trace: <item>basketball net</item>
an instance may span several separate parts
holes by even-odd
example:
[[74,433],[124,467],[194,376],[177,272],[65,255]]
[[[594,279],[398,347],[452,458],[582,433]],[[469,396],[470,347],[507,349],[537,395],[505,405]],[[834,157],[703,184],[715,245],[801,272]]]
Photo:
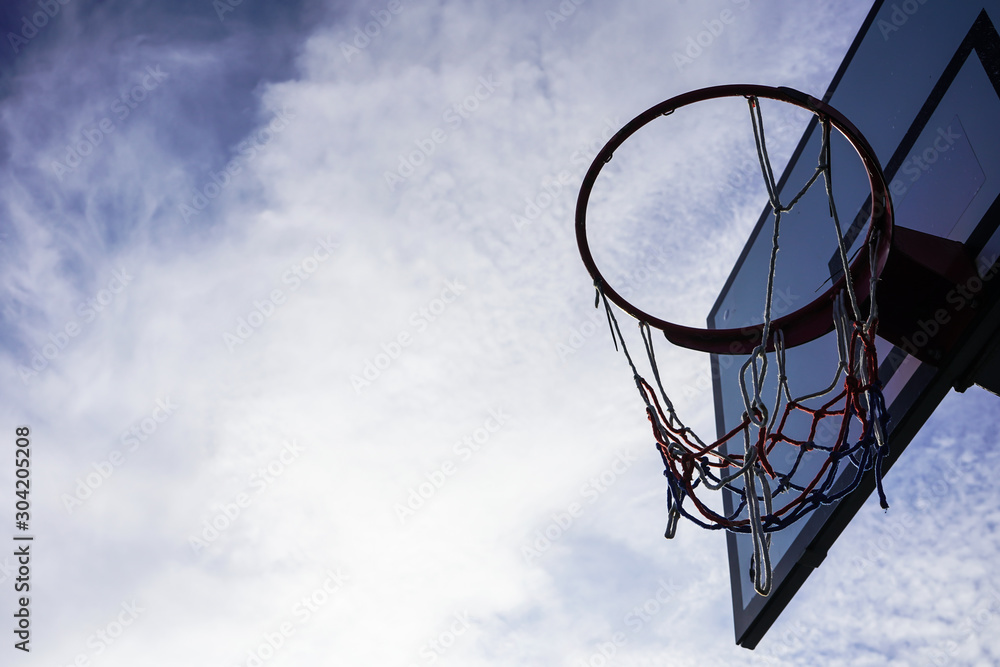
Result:
[[[761,171],[767,188],[773,220],[771,254],[765,294],[764,321],[759,343],[741,367],[739,377],[744,409],[741,422],[715,441],[706,443],[680,420],[662,385],[649,322],[638,323],[654,383],[641,376],[626,346],[615,313],[600,283],[596,284],[595,308],[603,304],[616,348],[619,344],[629,363],[646,411],[667,478],[667,525],[664,537],[673,538],[681,516],[706,529],[721,529],[752,535],[754,553],[749,573],[757,593],[765,597],[771,592],[773,575],[769,553],[772,533],[796,522],[819,507],[834,503],[859,487],[865,471],[873,469],[881,506],[888,509],[882,482],[888,419],[879,379],[875,337],[878,321],[876,299],[877,271],[871,270],[868,313],[862,319],[834,200],[831,180],[830,119],[820,114],[822,145],[816,169],[809,180],[788,204],[781,204],[767,152],[759,101],[756,96],[747,96]],[[772,298],[781,220],[822,176],[824,181],[845,281],[843,290],[834,299],[833,316],[839,359],[832,381],[824,390],[793,398],[785,368],[784,332],[772,329]],[[735,509],[725,516],[709,507],[698,494],[725,490],[732,494]],[[768,458],[779,444],[794,448],[795,458],[784,470]],[[761,393],[771,365],[776,366],[777,392],[770,404]],[[875,267],[879,230],[870,228],[865,246]],[[784,432],[804,415],[810,426],[796,438]],[[855,469],[847,484],[838,481],[849,460]],[[814,469],[818,463],[818,472],[806,480],[796,473],[801,468]],[[816,442],[823,433],[834,436],[832,445]],[[855,440],[851,434],[854,425],[861,431]]]

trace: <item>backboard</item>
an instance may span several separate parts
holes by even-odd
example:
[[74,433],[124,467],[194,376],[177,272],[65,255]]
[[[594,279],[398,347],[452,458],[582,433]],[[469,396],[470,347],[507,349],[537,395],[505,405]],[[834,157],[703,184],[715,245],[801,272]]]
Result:
[[[880,285],[879,308],[891,323],[894,303],[920,310],[915,324],[878,340],[879,373],[890,418],[888,469],[952,387],[963,390],[975,382],[998,392],[1000,357],[993,342],[1000,330],[1000,280],[990,283],[1000,272],[1000,126],[1000,0],[971,0],[883,2],[876,2],[823,98],[862,131],[882,164],[892,194],[897,230],[895,245],[913,244],[917,256],[963,244],[976,266],[975,275],[927,291],[886,276]],[[749,649],[757,644],[874,489],[874,476],[869,472],[859,489],[836,504],[824,506],[786,529],[772,533],[771,554],[775,585],[767,598],[756,594],[749,577],[753,548],[750,535],[727,533],[737,643]],[[793,310],[809,302],[842,273],[835,240],[791,221],[784,228],[775,288]],[[708,318],[709,328],[733,328],[760,321],[771,241],[769,231],[772,218],[769,208],[764,211]],[[845,238],[855,253],[862,245],[870,207],[869,189],[863,178],[838,176],[837,166],[858,162],[846,142],[833,146],[834,192]],[[786,351],[789,381],[802,391],[828,383],[837,362],[837,348],[831,334]],[[745,408],[737,380],[741,363],[730,356],[711,355],[717,428],[720,437],[739,423]],[[814,119],[781,176],[779,187],[795,192],[813,173],[820,144],[820,127]],[[819,196],[802,200],[795,211],[800,218],[829,217],[827,198]],[[733,510],[733,494],[725,494],[726,514]],[[777,391],[772,377],[766,393]],[[891,473],[886,478],[891,503]],[[840,475],[853,477],[854,470],[846,469]]]

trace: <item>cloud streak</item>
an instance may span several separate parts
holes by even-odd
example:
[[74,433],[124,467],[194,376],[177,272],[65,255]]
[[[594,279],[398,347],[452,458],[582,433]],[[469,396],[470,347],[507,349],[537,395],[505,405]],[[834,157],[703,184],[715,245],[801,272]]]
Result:
[[[4,425],[30,423],[38,438],[38,534],[54,547],[38,556],[37,659],[69,665],[81,655],[105,665],[356,664],[596,664],[610,652],[610,664],[742,664],[760,661],[732,645],[725,541],[687,526],[673,543],[663,543],[664,489],[657,456],[628,371],[593,311],[593,291],[573,241],[572,218],[579,179],[609,134],[646,107],[683,90],[726,80],[757,79],[823,91],[865,12],[796,3],[668,3],[493,5],[477,2],[296,4],[283,12],[246,3],[98,7],[73,1],[19,53],[0,106],[4,151],[0,361]],[[953,557],[980,564],[976,573],[929,553],[934,534],[897,538],[859,572],[852,556],[887,528],[866,514],[799,598],[805,612],[775,626],[775,665],[815,654],[835,665],[847,641],[876,643],[879,627],[898,665],[925,650],[983,656],[993,649],[989,622],[955,630],[983,598],[994,533],[979,529]],[[722,221],[675,229],[670,247],[741,246],[743,239]],[[677,71],[672,56],[726,9],[735,17],[692,64]],[[666,350],[673,386],[697,386],[708,360]],[[988,491],[972,483],[935,501],[945,523]],[[90,638],[110,625],[134,599],[143,611],[99,652]],[[677,294],[706,297],[705,276],[662,270]],[[641,201],[652,178],[616,180],[608,201]],[[711,428],[707,392],[686,394],[678,407]],[[970,604],[935,615],[933,599],[954,584]],[[622,259],[620,275],[652,293],[656,282]],[[931,424],[926,446],[944,453],[950,424]],[[615,260],[635,248],[635,236],[606,236]],[[887,574],[886,558],[904,561],[903,545],[910,582]],[[733,203],[732,218],[761,209],[750,197]],[[971,451],[990,456],[986,428]],[[655,257],[663,231],[640,251]],[[861,582],[846,597],[839,578]],[[859,643],[848,655],[873,660]],[[803,626],[804,640],[779,639]]]

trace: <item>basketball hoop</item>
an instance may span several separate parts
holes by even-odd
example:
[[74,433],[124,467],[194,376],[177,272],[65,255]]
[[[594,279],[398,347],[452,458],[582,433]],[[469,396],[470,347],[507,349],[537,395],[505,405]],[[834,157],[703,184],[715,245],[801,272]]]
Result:
[[[820,506],[835,502],[857,488],[866,470],[874,469],[881,505],[888,508],[882,485],[882,462],[887,453],[886,430],[888,417],[879,381],[875,336],[878,324],[876,284],[889,255],[893,231],[893,213],[888,187],[875,153],[861,133],[839,112],[821,101],[793,89],[751,85],[725,85],[693,91],[658,104],[626,124],[598,154],[584,178],[576,209],[576,232],[580,253],[597,289],[597,306],[603,303],[616,346],[621,345],[646,408],[668,482],[666,538],[673,537],[681,515],[703,527],[752,534],[755,552],[751,574],[757,593],[767,596],[771,590],[770,534],[797,521]],[[644,126],[685,106],[726,96],[747,98],[763,178],[767,188],[773,225],[773,238],[762,323],[739,329],[704,329],[682,326],[650,314],[630,303],[606,281],[593,259],[586,233],[587,204],[598,175],[620,145]],[[740,372],[740,388],[745,408],[742,421],[717,440],[707,443],[682,423],[663,387],[655,357],[651,329],[658,329],[675,345],[710,353],[749,355]],[[825,184],[843,273],[820,297],[794,313],[771,320],[771,304],[782,214],[789,212],[822,175]],[[768,156],[759,101],[762,97],[794,105],[815,114],[822,127],[822,147],[813,176],[787,204],[781,203]],[[863,249],[850,264],[831,188],[830,130],[837,130],[854,147],[868,174],[871,193],[871,215]],[[785,371],[785,350],[820,337],[835,330],[839,359],[832,382],[825,390],[793,398]],[[622,336],[612,303],[637,320],[653,376],[653,385],[641,376]],[[735,511],[726,517],[710,508],[697,494],[703,489],[736,493]],[[796,448],[797,455],[788,470],[779,470],[768,458],[779,442]],[[760,394],[768,373],[769,353],[777,369],[777,396],[768,404]],[[804,413],[810,424],[803,437],[786,434],[792,414]],[[834,489],[840,467],[850,461],[857,471],[850,483]],[[796,473],[807,456],[820,471],[809,479],[799,479]],[[815,442],[821,428],[836,434],[832,446]],[[731,453],[730,443],[742,435],[742,453]],[[862,430],[855,440],[851,436],[851,425],[857,422]],[[697,512],[689,512],[684,503],[689,497]]]
[[[763,324],[735,329],[703,329],[678,325],[645,312],[620,295],[603,276],[591,253],[586,226],[587,208],[593,187],[604,166],[612,160],[614,152],[629,138],[647,124],[680,108],[704,101],[729,97],[766,98],[794,105],[825,119],[847,139],[858,153],[868,173],[872,199],[872,216],[869,228],[869,243],[876,232],[875,277],[879,275],[885,266],[892,240],[893,218],[889,191],[874,151],[856,127],[839,112],[821,101],[793,89],[748,84],[716,86],[689,92],[662,102],[636,117],[613,136],[598,154],[584,178],[578,198],[576,213],[576,233],[580,254],[587,269],[608,299],[634,318],[664,332],[667,339],[676,345],[699,351],[720,354],[748,354],[762,338]],[[833,330],[832,310],[834,299],[845,287],[846,275],[812,303],[771,323],[772,330],[784,332],[787,347],[793,347],[819,337]],[[872,272],[870,257],[862,252],[850,270],[859,300],[866,300]],[[769,188],[769,193],[774,200],[773,190]]]

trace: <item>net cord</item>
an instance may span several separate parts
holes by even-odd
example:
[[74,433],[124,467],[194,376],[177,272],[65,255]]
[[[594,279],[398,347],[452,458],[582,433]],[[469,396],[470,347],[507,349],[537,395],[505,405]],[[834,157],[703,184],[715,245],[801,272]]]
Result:
[[[857,487],[865,470],[875,468],[877,486],[882,506],[888,508],[882,486],[882,468],[887,449],[885,430],[888,420],[878,378],[874,341],[877,318],[875,295],[877,275],[871,271],[869,314],[862,324],[841,227],[833,196],[830,141],[830,119],[821,115],[822,144],[815,171],[787,206],[781,204],[767,150],[759,99],[747,96],[758,156],[774,219],[760,342],[739,370],[740,389],[745,409],[741,423],[716,441],[708,445],[680,420],[662,384],[648,322],[638,322],[656,390],[642,378],[627,348],[622,332],[601,284],[596,282],[595,308],[603,302],[616,351],[620,343],[643,401],[664,465],[664,475],[668,480],[666,538],[674,537],[681,515],[706,528],[750,533],[753,544],[750,577],[758,594],[769,595],[773,584],[773,571],[770,555],[771,533],[795,522],[821,505],[835,502]],[[822,174],[845,278],[845,289],[833,299],[833,317],[839,360],[832,383],[824,389],[793,400],[786,372],[784,333],[779,329],[771,333],[771,311],[782,213],[790,211]],[[693,492],[699,485],[713,491],[725,489],[739,499],[732,514],[725,518],[704,505]],[[791,481],[807,451],[824,450],[828,456],[814,479],[805,486]],[[780,440],[800,448],[789,473],[776,473],[766,456]],[[811,416],[808,440],[793,440],[783,434],[789,414],[796,409]],[[777,386],[773,407],[769,410],[760,396],[768,375],[768,339],[773,346],[777,371]],[[827,447],[814,442],[823,419],[832,416],[841,417],[835,444]],[[853,481],[833,493],[841,459],[849,457],[857,468]],[[745,441],[741,457],[719,451],[740,430]],[[851,419],[857,417],[864,426],[857,443],[847,447]],[[798,491],[798,496],[776,512],[773,507],[774,495]],[[804,403],[832,394],[843,379],[844,389],[817,409],[806,407]],[[688,497],[709,522],[698,519],[682,506]],[[873,267],[877,245],[877,232],[872,232],[867,242]],[[773,490],[769,478],[779,480]],[[746,509],[747,519],[737,519]],[[843,399],[843,408],[832,407]],[[742,478],[743,488],[733,485]]]

